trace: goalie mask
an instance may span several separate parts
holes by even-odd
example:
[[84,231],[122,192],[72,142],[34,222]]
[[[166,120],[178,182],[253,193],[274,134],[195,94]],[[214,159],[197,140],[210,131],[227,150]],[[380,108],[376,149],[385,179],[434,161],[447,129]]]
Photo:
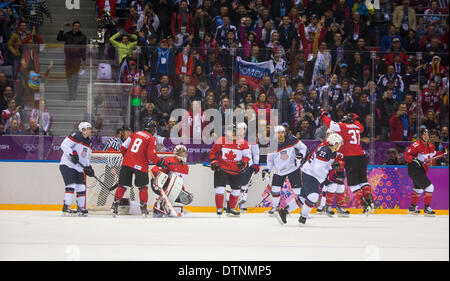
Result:
[[174,149],[174,151],[173,151],[175,155],[180,161],[185,162],[187,161],[187,148],[183,145],[177,145]]

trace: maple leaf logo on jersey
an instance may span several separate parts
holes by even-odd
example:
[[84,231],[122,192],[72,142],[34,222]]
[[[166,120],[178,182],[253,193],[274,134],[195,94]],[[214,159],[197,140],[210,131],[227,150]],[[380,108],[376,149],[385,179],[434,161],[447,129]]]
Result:
[[231,150],[230,150],[225,154],[224,155],[226,158],[226,160],[231,161],[235,159],[237,155]]

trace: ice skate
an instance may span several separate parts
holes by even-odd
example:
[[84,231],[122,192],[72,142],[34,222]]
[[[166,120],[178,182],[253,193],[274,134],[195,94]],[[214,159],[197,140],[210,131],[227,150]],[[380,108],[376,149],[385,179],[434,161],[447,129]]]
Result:
[[80,216],[86,216],[86,218],[88,214],[88,210],[83,208],[77,207],[77,215]]
[[241,201],[239,204],[239,208],[242,213],[246,213],[247,212],[247,208],[245,204],[247,202],[245,201]]
[[420,213],[420,211],[417,205],[415,205],[411,204],[407,212],[407,214],[414,215],[419,215]]
[[424,208],[424,216],[429,217],[433,217],[435,216],[435,212],[433,211],[429,205],[425,205]]
[[76,210],[71,209],[70,206],[65,204],[65,201],[63,204],[62,212],[62,216],[74,216],[72,215],[76,214]]
[[321,208],[319,208],[321,207],[317,208],[316,214],[319,215],[323,215],[325,212],[325,207]]
[[350,212],[349,211],[344,209],[344,208],[337,206],[336,209],[338,218],[339,217],[349,217]]
[[118,214],[118,210],[119,204],[121,202],[117,201],[114,201],[111,207],[111,213],[114,219]]
[[324,210],[327,215],[327,216],[332,217],[334,217],[334,213],[335,214],[331,206],[325,206]]
[[308,218],[306,218],[301,215],[300,216],[298,222],[301,224],[305,224],[307,219]]
[[268,212],[269,215],[274,215],[278,208],[279,207],[272,207]]
[[287,216],[289,212],[285,209],[287,208],[278,208],[278,209],[275,213],[275,215],[278,221],[281,225],[283,225],[287,223]]
[[216,212],[219,217],[223,214],[223,208],[217,208],[217,212]]
[[143,217],[147,217],[149,213],[148,208],[147,210],[147,205],[145,204],[142,204],[140,205],[141,215],[142,213]]
[[226,211],[227,216],[236,217],[240,216],[240,212],[235,209],[231,208],[227,208]]

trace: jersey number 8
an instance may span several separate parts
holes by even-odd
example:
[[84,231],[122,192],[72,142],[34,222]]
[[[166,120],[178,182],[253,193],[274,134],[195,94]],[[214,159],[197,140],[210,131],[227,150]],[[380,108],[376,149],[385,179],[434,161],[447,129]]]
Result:
[[138,152],[139,148],[142,143],[142,139],[135,139],[135,140],[131,148],[131,152],[135,152],[134,153]]

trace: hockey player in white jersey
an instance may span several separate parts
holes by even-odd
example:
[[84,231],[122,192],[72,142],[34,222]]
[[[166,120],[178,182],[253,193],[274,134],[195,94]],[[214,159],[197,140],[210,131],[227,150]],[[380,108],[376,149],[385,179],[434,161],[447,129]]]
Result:
[[299,207],[295,201],[302,203],[301,213],[299,219],[299,223],[305,224],[310,212],[319,198],[319,187],[326,179],[332,164],[337,156],[337,152],[342,144],[342,138],[338,133],[333,133],[328,136],[327,141],[328,145],[319,147],[308,159],[303,166],[302,171],[303,186],[301,192],[301,198],[299,198],[290,202],[286,208],[278,208],[276,215],[277,219],[282,225],[287,223],[286,217],[288,213],[293,211]]
[[275,126],[275,132],[277,137],[278,145],[277,150],[273,152],[269,152],[267,155],[267,168],[263,172],[263,177],[268,173],[274,172],[271,185],[272,205],[272,209],[268,212],[273,215],[279,206],[281,193],[281,189],[287,177],[292,189],[297,196],[300,195],[302,185],[302,181],[300,167],[302,159],[305,157],[307,149],[306,145],[294,136],[290,135],[286,136],[286,132],[284,126]]
[[[63,153],[60,162],[59,168],[65,184],[65,192],[62,213],[63,211],[63,215],[71,215],[76,213],[81,216],[86,216],[88,212],[85,205],[86,199],[86,185],[83,171],[87,176],[94,177],[95,175],[90,163],[90,159],[92,151],[92,142],[90,138],[92,131],[91,123],[85,122],[81,122],[78,127],[79,132],[74,133],[64,139],[60,146]],[[75,191],[77,195],[77,210],[70,209],[72,203]]]
[[236,131],[237,136],[247,140],[250,148],[251,153],[251,157],[248,164],[248,168],[240,175],[241,187],[241,193],[240,197],[239,206],[241,212],[245,213],[247,209],[246,207],[246,203],[248,195],[248,185],[253,176],[257,174],[260,170],[259,161],[260,156],[259,147],[258,143],[251,143],[246,136],[247,132],[247,125],[242,122],[237,125],[237,133]]

